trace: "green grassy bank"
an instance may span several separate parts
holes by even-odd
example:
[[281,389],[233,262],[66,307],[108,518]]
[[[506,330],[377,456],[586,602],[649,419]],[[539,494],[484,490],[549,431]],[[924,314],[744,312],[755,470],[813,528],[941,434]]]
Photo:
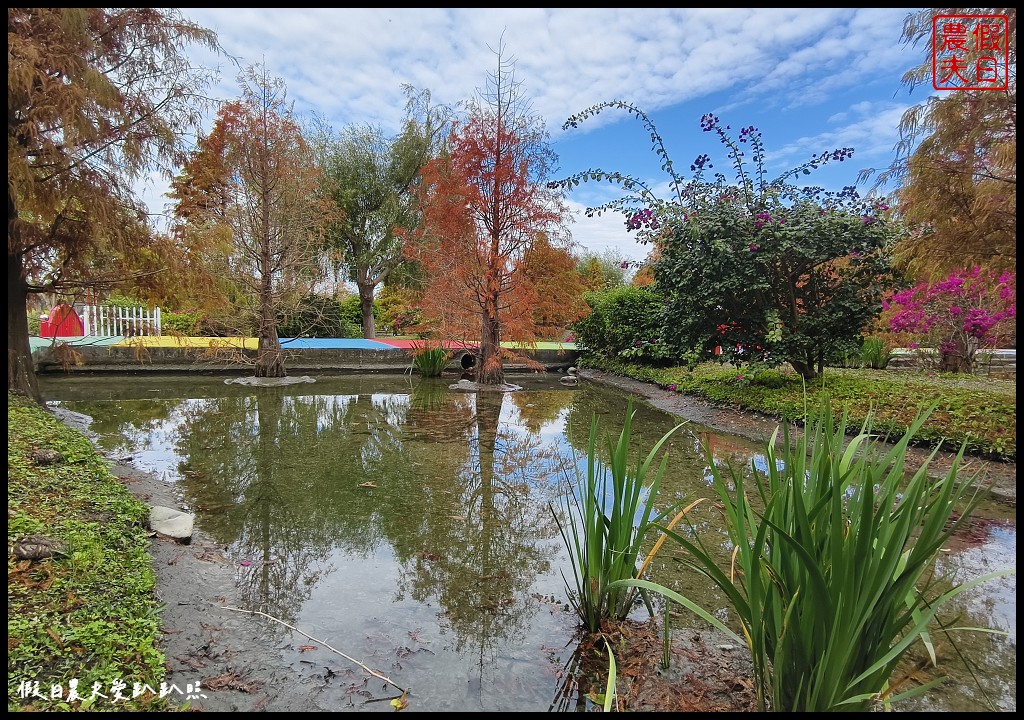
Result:
[[[906,431],[920,408],[937,402],[937,408],[927,423],[915,437],[915,443],[932,446],[942,442],[944,450],[955,451],[966,441],[968,454],[997,461],[1016,462],[1016,379],[919,372],[884,371],[868,369],[826,368],[819,378],[806,387],[806,401],[815,408],[821,391],[827,389],[837,407],[846,407],[849,412],[849,425],[859,428],[869,411],[873,410],[875,431],[900,436]],[[691,371],[684,367],[657,368],[595,358],[584,358],[579,366],[603,370],[702,398],[711,402],[756,411],[788,420],[804,418],[805,388],[800,376],[782,369],[761,369],[754,372],[713,363],[700,365]]]
[[[160,699],[160,684],[164,677],[164,655],[157,646],[160,621],[154,591],[156,578],[148,552],[147,508],[114,477],[108,464],[84,435],[68,427],[54,415],[9,392],[8,403],[8,711],[116,710],[170,710],[170,696]],[[56,542],[51,557],[23,560],[15,550],[16,540],[35,535]],[[21,556],[34,548],[22,547]]]

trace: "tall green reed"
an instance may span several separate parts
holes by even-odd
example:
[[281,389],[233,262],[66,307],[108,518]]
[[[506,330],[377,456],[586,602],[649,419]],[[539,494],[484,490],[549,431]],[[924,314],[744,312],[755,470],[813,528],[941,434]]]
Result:
[[658,454],[669,439],[683,424],[677,425],[662,436],[641,460],[640,454],[631,462],[630,449],[634,408],[630,397],[623,426],[616,440],[609,435],[605,436],[607,461],[599,450],[599,425],[596,415],[592,416],[587,453],[587,474],[578,487],[569,482],[565,495],[568,518],[564,518],[553,506],[549,506],[572,558],[573,582],[565,578],[571,605],[588,632],[599,632],[604,619],[627,619],[639,589],[611,585],[618,580],[639,578],[639,561],[649,532],[677,510],[674,506],[657,513],[654,508],[668,459],[667,452],[655,466]]
[[441,376],[451,358],[451,352],[440,345],[424,341],[411,343],[412,361],[412,368],[418,371],[424,377],[437,377]]
[[861,366],[873,369],[885,369],[893,356],[893,349],[883,338],[877,337],[866,337],[863,341],[861,349]]
[[[784,427],[782,449],[778,449],[778,429],[767,444],[767,469],[763,472],[752,466],[752,482],[730,465],[724,473],[705,449],[733,551],[732,568],[722,569],[696,531],[688,537],[666,528],[666,534],[688,551],[689,564],[712,580],[727,597],[751,651],[759,706],[777,711],[866,711],[880,702],[896,702],[931,690],[942,678],[899,695],[892,695],[889,681],[902,657],[920,640],[936,662],[929,632],[938,612],[956,596],[985,581],[1014,572],[1005,570],[951,586],[935,574],[934,560],[976,507],[981,496],[974,478],[960,478],[963,446],[945,476],[934,480],[927,471],[937,451],[909,478],[905,462],[908,445],[935,408],[919,411],[913,424],[897,442],[887,447],[871,430],[871,416],[846,446],[847,413],[837,420],[828,397],[824,396],[816,417],[805,422],[805,432],[795,441]],[[621,585],[653,589],[692,608],[684,597],[648,582],[625,580]]]

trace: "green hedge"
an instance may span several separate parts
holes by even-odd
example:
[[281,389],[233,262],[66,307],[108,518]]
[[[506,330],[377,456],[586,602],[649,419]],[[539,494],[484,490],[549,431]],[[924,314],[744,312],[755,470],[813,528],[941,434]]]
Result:
[[664,301],[660,295],[648,287],[622,286],[603,291],[590,292],[584,295],[584,299],[591,309],[591,313],[570,326],[577,347],[586,352],[609,358],[616,358],[660,364],[670,360],[662,339]]

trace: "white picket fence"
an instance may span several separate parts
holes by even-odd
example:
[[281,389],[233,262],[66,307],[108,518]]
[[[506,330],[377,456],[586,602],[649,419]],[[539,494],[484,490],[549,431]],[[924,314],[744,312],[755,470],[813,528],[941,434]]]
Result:
[[85,336],[161,336],[161,312],[159,306],[151,310],[144,307],[127,307],[84,305],[76,305],[75,308],[82,321]]

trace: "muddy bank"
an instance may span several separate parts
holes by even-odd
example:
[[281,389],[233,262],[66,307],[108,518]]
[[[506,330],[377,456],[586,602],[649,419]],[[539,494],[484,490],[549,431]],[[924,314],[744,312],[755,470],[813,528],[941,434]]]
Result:
[[[204,696],[190,702],[190,709],[219,712],[286,711],[304,712],[326,710],[317,704],[318,687],[305,680],[283,661],[283,649],[267,641],[269,620],[224,609],[241,606],[235,579],[239,564],[227,555],[226,549],[197,528],[190,543],[186,545],[158,535],[152,538],[150,552],[157,579],[156,596],[165,606],[161,613],[163,637],[160,644],[167,661],[167,682],[183,689],[199,680]],[[126,464],[127,458],[112,463],[112,471],[135,496],[150,504],[178,508],[183,506],[172,485]]]
[[[316,702],[318,687],[300,677],[283,659],[282,648],[268,641],[268,620],[223,608],[241,606],[236,581],[238,562],[228,556],[226,547],[217,543],[197,526],[188,545],[154,533],[149,549],[156,578],[156,598],[163,605],[160,648],[166,656],[167,682],[182,692],[171,691],[171,698],[183,702],[187,686],[199,683],[201,696],[189,702],[189,709],[219,712],[284,711],[324,711]],[[132,457],[108,457],[112,471],[133,495],[148,504],[187,510],[173,484],[131,466]],[[50,409],[65,423],[95,442],[96,434],[89,429],[91,418],[59,407]]]
[[[617,388],[645,400],[653,407],[717,431],[733,434],[760,442],[767,440],[778,425],[780,419],[750,411],[715,405],[701,399],[664,389],[655,385],[591,369],[581,369],[578,374],[581,379]],[[989,488],[992,500],[1016,507],[1016,464],[991,461],[967,456],[962,463],[960,472],[977,473],[983,487]],[[948,470],[956,453],[939,452],[929,465],[931,475],[941,475]],[[930,450],[911,447],[907,455],[908,467],[917,468],[929,458]]]

